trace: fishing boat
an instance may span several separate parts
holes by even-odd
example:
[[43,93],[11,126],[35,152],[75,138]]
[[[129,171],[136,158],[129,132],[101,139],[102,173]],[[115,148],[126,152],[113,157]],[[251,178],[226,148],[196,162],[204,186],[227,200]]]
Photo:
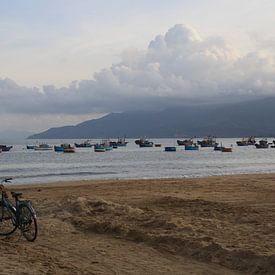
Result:
[[223,152],[232,152],[233,148],[232,150],[232,147],[222,147],[221,150]]
[[105,145],[99,144],[95,144],[94,147],[94,151],[97,152],[106,152],[106,150],[104,146]]
[[214,147],[219,144],[216,142],[216,138],[213,136],[214,137],[210,136],[208,136],[203,139],[204,140],[198,141],[198,144],[202,147]]
[[1,145],[0,146],[0,150],[1,148],[2,152],[6,152],[10,151],[11,148],[13,148],[13,146]]
[[54,151],[57,152],[64,152],[64,147],[62,145],[60,146],[55,145],[54,147]]
[[223,146],[218,144],[214,147],[214,151],[222,151]]
[[34,149],[34,145],[28,145],[25,147],[29,150],[33,150]]
[[139,143],[138,141],[139,147],[143,148],[146,147],[153,147],[154,143],[150,141],[147,139],[140,139]]
[[189,139],[181,140],[177,140],[177,144],[180,146],[192,145],[193,143],[193,139],[191,138]]
[[90,140],[85,140],[84,142],[77,144],[79,143],[74,143],[75,147],[78,148],[89,148],[93,146],[93,144],[91,144]]
[[185,146],[185,150],[199,150],[199,146],[195,143],[194,144],[186,145]]
[[37,151],[49,151],[53,149],[53,147],[48,144],[44,143],[37,145],[34,146],[34,150]]
[[118,140],[116,141],[110,141],[110,146],[112,146],[114,148],[120,147],[124,147],[127,146],[128,142],[127,142],[125,137],[123,138],[118,138]]
[[238,141],[236,141],[237,145],[240,146],[244,146],[255,145],[256,141],[254,137],[252,136],[251,136],[247,138],[243,138],[242,140]]
[[156,146],[154,147],[161,147],[162,145],[158,143],[154,145]]
[[105,151],[111,151],[113,148],[110,143],[110,141],[106,139],[107,140],[102,140],[101,144],[105,149]]
[[257,149],[265,149],[269,148],[269,144],[267,140],[268,139],[263,139],[259,141],[260,142],[255,144],[255,145]]
[[64,146],[63,151],[65,153],[75,153],[75,149],[76,148],[72,147],[69,143],[68,146]]
[[166,152],[175,152],[176,151],[176,147],[174,146],[166,146],[165,149]]

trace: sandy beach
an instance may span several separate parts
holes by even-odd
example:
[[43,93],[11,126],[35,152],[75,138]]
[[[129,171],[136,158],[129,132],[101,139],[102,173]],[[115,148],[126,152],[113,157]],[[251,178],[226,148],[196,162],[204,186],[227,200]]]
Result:
[[23,191],[25,199],[31,199],[37,211],[39,231],[37,240],[33,243],[29,243],[17,232],[9,237],[1,238],[0,274],[275,274],[275,174],[228,176],[190,179],[145,180],[124,180],[61,182],[46,184],[8,187],[9,190]]

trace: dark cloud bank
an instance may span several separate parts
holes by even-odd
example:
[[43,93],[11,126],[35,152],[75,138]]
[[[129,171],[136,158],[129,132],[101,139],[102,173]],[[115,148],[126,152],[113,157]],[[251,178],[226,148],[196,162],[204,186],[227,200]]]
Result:
[[56,88],[52,86],[44,86],[42,90],[20,86],[10,79],[0,79],[0,109],[2,113],[43,114],[55,113],[72,114],[82,114],[96,112],[116,112],[140,109],[161,109],[188,103],[238,100],[240,99],[274,95],[275,79],[275,62],[274,54],[264,55],[258,52],[251,53],[244,55],[238,55],[234,49],[228,46],[222,38],[218,37],[201,38],[195,30],[187,26],[175,25],[164,35],[159,35],[151,41],[146,51],[128,50],[122,56],[121,62],[94,74],[94,79],[71,82],[70,87]]

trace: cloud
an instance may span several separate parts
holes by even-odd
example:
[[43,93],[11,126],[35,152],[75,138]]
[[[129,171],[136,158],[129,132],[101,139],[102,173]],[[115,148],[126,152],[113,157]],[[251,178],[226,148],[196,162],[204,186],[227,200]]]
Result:
[[93,79],[72,82],[69,87],[56,88],[55,86],[45,86],[41,89],[24,87],[18,85],[10,79],[0,79],[0,112],[14,114],[57,114],[80,115],[94,113],[103,113],[115,111],[124,111],[136,109],[160,109],[190,102],[206,102],[213,99],[224,101],[246,97],[275,95],[275,55],[271,52],[263,54],[259,52],[250,53],[241,56],[238,51],[229,46],[222,37],[212,37],[202,38],[197,31],[186,25],[175,25],[164,35],[158,35],[150,42],[148,48],[144,51],[129,49],[122,54],[120,62],[95,74]]

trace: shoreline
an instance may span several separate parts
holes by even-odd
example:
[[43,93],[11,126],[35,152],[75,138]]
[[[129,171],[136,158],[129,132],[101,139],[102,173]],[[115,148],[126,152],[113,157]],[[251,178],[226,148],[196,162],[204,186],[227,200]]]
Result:
[[[8,191],[16,189],[23,192],[23,198],[31,199],[38,215],[38,239],[32,244],[18,238],[19,233],[0,240],[4,252],[0,260],[3,269],[15,274],[27,273],[32,274],[111,274],[115,273],[126,274],[188,274],[192,273],[201,274],[275,274],[275,173],[271,174],[261,174],[214,176],[201,178],[175,179],[107,180],[69,181],[23,185],[7,185]],[[20,266],[16,263],[20,254]],[[32,268],[29,267],[29,261],[33,262]]]
[[76,179],[68,180],[60,180],[43,182],[25,183],[17,183],[5,184],[6,187],[21,187],[25,188],[25,187],[58,185],[70,185],[101,182],[103,183],[116,182],[123,182],[150,181],[162,181],[160,182],[167,181],[183,181],[194,180],[199,179],[199,180],[215,178],[226,178],[231,177],[229,178],[240,177],[257,177],[268,176],[275,177],[275,172],[272,172],[268,173],[264,172],[262,173],[243,173],[235,174],[213,175],[206,176],[184,177],[178,177],[156,178],[125,178],[103,179],[82,179],[74,180]]
[[34,186],[45,185],[57,184],[62,183],[60,184],[66,183],[87,182],[95,182],[99,181],[100,182],[121,181],[152,181],[159,180],[157,181],[176,180],[189,180],[202,179],[206,179],[216,177],[229,177],[256,176],[271,175],[275,175],[275,172],[263,172],[261,173],[244,173],[228,174],[218,175],[198,176],[174,177],[160,178],[154,177],[156,178],[122,178],[90,179],[81,179],[61,180],[57,180],[42,182],[44,181],[29,183],[25,182],[19,183],[13,183],[10,185],[6,185],[9,186],[31,186],[36,185]]

